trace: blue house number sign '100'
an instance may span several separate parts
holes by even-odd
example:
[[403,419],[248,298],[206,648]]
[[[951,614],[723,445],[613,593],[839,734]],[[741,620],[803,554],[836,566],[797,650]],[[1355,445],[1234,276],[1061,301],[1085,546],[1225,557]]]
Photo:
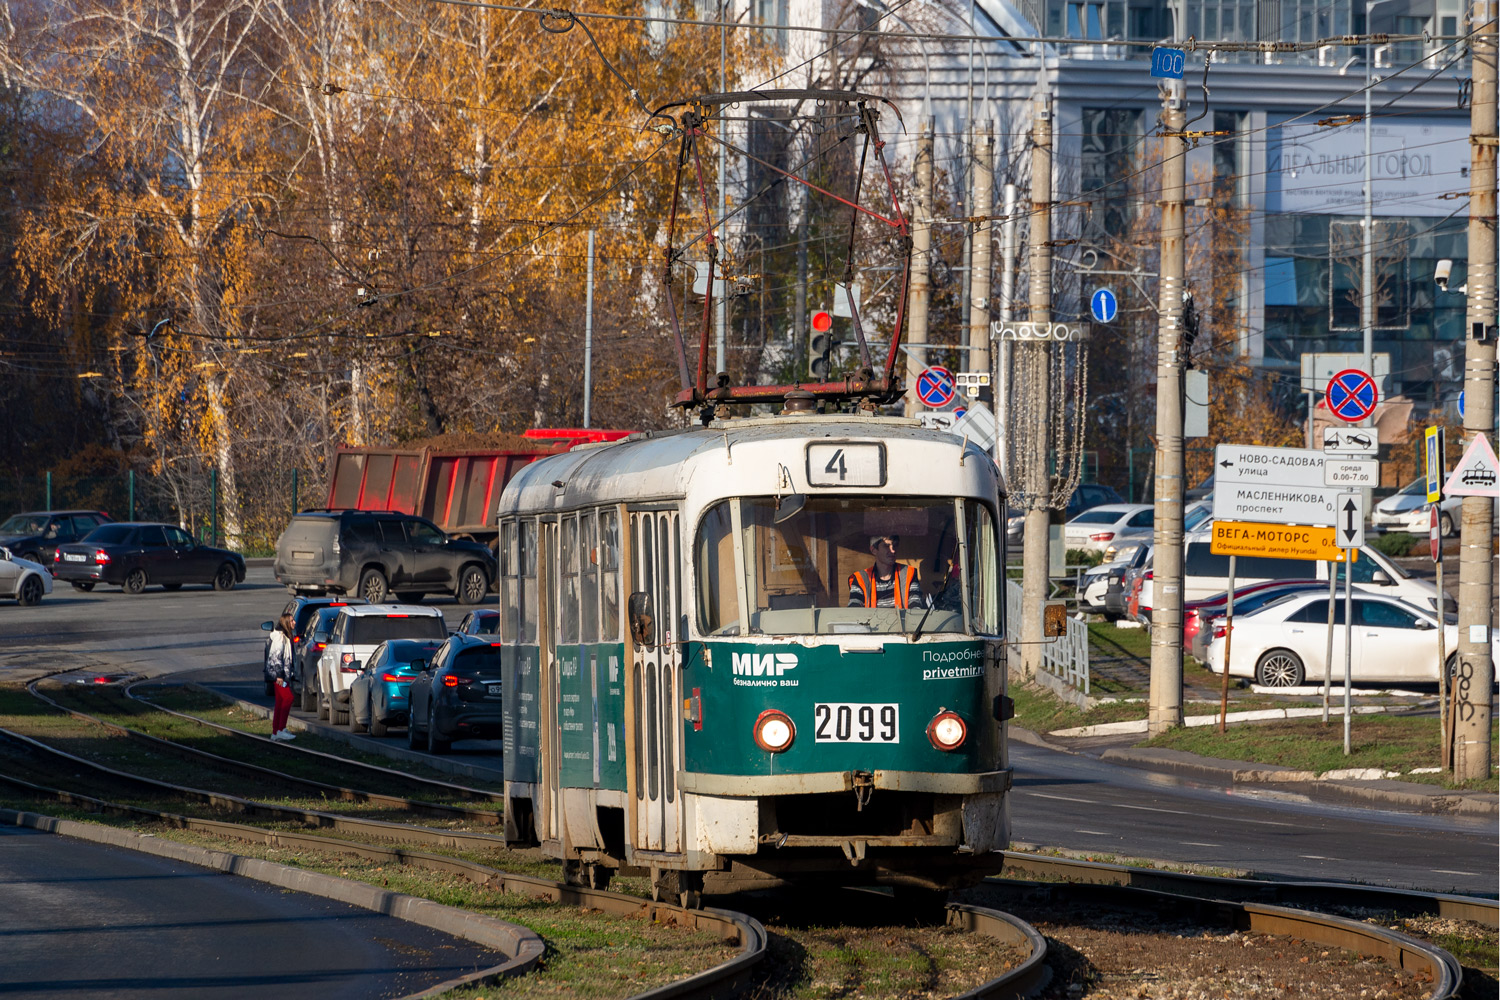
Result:
[[1185,59],[1185,52],[1180,49],[1161,47],[1153,48],[1151,76],[1155,78],[1182,79],[1184,75]]

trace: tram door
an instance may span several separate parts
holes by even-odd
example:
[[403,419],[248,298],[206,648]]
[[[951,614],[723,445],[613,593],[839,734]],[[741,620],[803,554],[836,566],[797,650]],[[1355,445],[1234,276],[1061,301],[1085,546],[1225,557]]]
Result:
[[538,837],[544,841],[558,839],[561,835],[560,806],[560,752],[559,685],[556,657],[557,635],[560,619],[558,599],[560,572],[558,524],[542,522],[541,527],[538,592],[542,597],[538,627],[539,654],[538,713],[539,770],[537,778],[541,802],[534,805]]
[[680,696],[678,692],[681,609],[681,556],[677,511],[632,513],[634,570],[631,591],[648,595],[653,620],[651,632],[636,647],[637,670],[633,685],[635,733],[636,847],[647,850],[681,852],[680,797],[675,783],[680,751]]

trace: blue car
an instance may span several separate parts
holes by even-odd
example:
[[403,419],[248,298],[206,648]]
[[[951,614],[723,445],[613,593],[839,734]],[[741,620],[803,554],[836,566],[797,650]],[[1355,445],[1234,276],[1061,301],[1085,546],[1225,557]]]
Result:
[[407,725],[409,713],[409,696],[412,683],[430,662],[440,645],[437,641],[416,639],[386,640],[377,646],[350,687],[350,730],[356,733],[368,731],[373,736],[381,737],[387,735],[389,727]]

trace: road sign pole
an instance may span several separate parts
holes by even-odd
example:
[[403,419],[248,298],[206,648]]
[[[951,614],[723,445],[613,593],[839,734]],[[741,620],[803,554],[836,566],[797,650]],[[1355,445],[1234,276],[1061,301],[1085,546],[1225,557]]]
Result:
[[[1325,727],[1329,720],[1330,693],[1333,664],[1332,658],[1335,623],[1338,573],[1339,565],[1336,561],[1329,561],[1330,578],[1327,613],[1327,631],[1322,698],[1322,721]],[[1349,574],[1346,568],[1346,587]]]
[[[1436,584],[1439,605],[1438,616],[1440,624],[1437,630],[1438,658],[1440,733],[1445,737],[1449,730],[1448,691],[1446,660],[1445,616],[1442,610],[1443,598],[1443,564],[1440,557],[1435,562]],[[1452,767],[1452,744],[1450,739],[1442,738],[1440,765],[1445,771]],[[1434,521],[1438,518],[1437,508],[1433,508]]]
[[1183,502],[1184,441],[1181,342],[1184,283],[1184,208],[1185,188],[1184,89],[1180,79],[1165,84],[1162,100],[1159,317],[1157,387],[1157,451],[1155,485],[1152,632],[1147,734],[1155,736],[1182,725]]
[[[1018,462],[1029,479],[1022,487],[1029,500],[1023,530],[1023,590],[1021,636],[1021,660],[1023,676],[1033,679],[1041,666],[1043,649],[1042,608],[1048,592],[1050,485],[1047,466],[1050,419],[1047,373],[1050,367],[1051,343],[1044,341],[1016,344],[1014,357],[1018,371],[1030,371],[1029,386],[1033,398],[1021,401],[1022,413],[1028,406],[1035,419],[1019,430],[1030,439],[1020,446],[1033,456],[1032,461]],[[1029,305],[1029,320],[1043,324],[1051,320],[1052,294],[1051,212],[1052,208],[1052,146],[1053,126],[1050,96],[1043,79],[1034,98],[1032,128]],[[1018,377],[1017,381],[1026,386],[1028,380]]]
[[[1472,65],[1470,197],[1468,237],[1467,320],[1463,425],[1468,438],[1495,432],[1496,312],[1497,5],[1496,0],[1475,0],[1470,7]],[[1495,545],[1493,522],[1496,499],[1476,496],[1463,497],[1459,578],[1458,670],[1455,680],[1454,780],[1489,779],[1493,764],[1490,747],[1491,692],[1495,677],[1490,641]]]
[[1352,587],[1350,583],[1352,575],[1348,571],[1346,562],[1346,581],[1344,598],[1345,610],[1344,698],[1343,741],[1344,756],[1351,754],[1351,714],[1352,710],[1351,699],[1352,659]]
[[1225,642],[1221,691],[1221,708],[1219,730],[1222,735],[1227,730],[1227,705],[1232,647],[1233,615],[1237,556],[1231,555],[1229,559]]

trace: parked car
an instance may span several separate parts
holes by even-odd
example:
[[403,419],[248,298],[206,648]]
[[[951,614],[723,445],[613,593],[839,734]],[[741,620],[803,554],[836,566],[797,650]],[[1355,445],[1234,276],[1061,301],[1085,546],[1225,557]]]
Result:
[[1098,613],[1103,612],[1110,621],[1117,620],[1119,613],[1111,613],[1105,602],[1111,587],[1117,585],[1139,550],[1150,545],[1146,540],[1132,541],[1111,549],[1118,557],[1085,571],[1080,578],[1078,592],[1079,607],[1083,610]]
[[1151,539],[1155,507],[1145,504],[1105,504],[1085,511],[1068,521],[1064,527],[1064,542],[1067,549],[1104,552],[1112,543],[1122,540],[1143,541]]
[[431,640],[388,640],[377,647],[350,686],[349,713],[351,732],[367,731],[373,736],[384,737],[390,727],[407,725],[410,687],[441,645]]
[[[342,608],[330,605],[316,609],[308,627],[309,631],[306,641],[300,644],[297,651],[296,673],[301,680],[300,689],[300,706],[303,711],[316,712],[318,708],[319,680],[319,665],[322,655],[332,635],[333,627]],[[363,604],[362,599],[349,599],[348,604],[357,601]]]
[[6,547],[0,547],[0,599],[14,599],[22,606],[33,606],[40,602],[43,596],[52,593],[52,576],[46,567],[36,561],[18,556]]
[[[1063,521],[1068,521],[1085,511],[1104,504],[1113,504],[1124,503],[1123,499],[1113,488],[1099,484],[1081,484],[1075,489],[1063,513]],[[1025,511],[1012,509],[1007,511],[1006,530],[1006,545],[1014,552],[1018,553],[1023,537]]]
[[501,644],[482,636],[455,634],[446,641],[411,686],[408,731],[408,745],[414,749],[424,748],[433,753],[447,753],[453,741],[461,739],[499,739],[502,735],[502,706]]
[[149,585],[159,585],[172,592],[187,584],[206,584],[219,591],[229,591],[245,579],[245,562],[238,553],[196,543],[188,533],[176,525],[142,522],[111,522],[98,527],[81,541],[58,545],[53,569],[55,577],[69,581],[76,589],[88,591],[101,582],[119,586],[128,594],[139,594]]
[[0,523],[0,544],[21,558],[40,564],[49,569],[55,560],[56,548],[61,544],[80,540],[100,525],[111,521],[110,517],[102,511],[67,510],[18,513]]
[[[1377,532],[1403,531],[1426,536],[1430,530],[1430,505],[1426,498],[1426,477],[1411,482],[1395,494],[1376,504],[1370,518],[1370,527]],[[1462,496],[1444,497],[1439,506],[1439,529],[1443,537],[1456,537],[1461,519]]]
[[493,609],[476,609],[466,614],[457,631],[464,634],[491,635],[499,634],[500,613]]
[[[282,614],[292,614],[294,621],[293,647],[294,651],[294,689],[298,689],[304,675],[301,670],[303,649],[307,643],[318,610],[324,608],[336,608],[367,603],[362,599],[334,597],[297,597],[288,602],[284,608]],[[277,620],[263,622],[260,628],[268,634],[263,650],[263,670],[266,696],[274,695],[274,682],[269,669],[270,633],[275,629]]]
[[[1229,676],[1253,677],[1256,683],[1270,687],[1296,687],[1307,681],[1322,682],[1327,669],[1327,591],[1290,594],[1233,623]],[[1455,650],[1458,634],[1455,615],[1441,623],[1435,613],[1405,601],[1356,591],[1352,596],[1353,612],[1351,678],[1354,682],[1401,683],[1438,681],[1436,628],[1444,627],[1446,649]],[[1342,681],[1345,643],[1343,589],[1339,590],[1335,607],[1332,662],[1334,680]],[[1207,651],[1207,666],[1216,674],[1224,669],[1225,624],[1218,618]],[[1500,640],[1492,635],[1493,652],[1500,653]],[[1449,653],[1449,671],[1457,654]]]
[[418,639],[441,640],[448,636],[441,612],[434,608],[416,605],[388,604],[366,604],[341,608],[320,657],[318,668],[318,715],[338,725],[348,723],[349,686],[375,648],[383,642],[394,639]]
[[[1183,614],[1184,649],[1200,661],[1204,661],[1213,630],[1211,624],[1214,619],[1224,616],[1228,608],[1228,591],[1205,599],[1185,604]],[[1236,588],[1234,610],[1237,620],[1288,594],[1315,591],[1327,594],[1328,586],[1326,582],[1312,579],[1253,584]]]
[[1184,499],[1192,501],[1211,498],[1213,494],[1215,477],[1211,474],[1196,486],[1186,490]]
[[425,518],[392,512],[344,511],[305,511],[295,516],[278,540],[274,565],[275,578],[295,594],[355,594],[374,604],[384,602],[393,594],[404,603],[416,603],[429,593],[440,591],[452,594],[461,604],[480,604],[496,579],[497,559],[489,547],[472,540],[450,537]]
[[1112,621],[1131,616],[1129,605],[1132,595],[1138,593],[1139,578],[1150,569],[1153,545],[1143,544],[1135,549],[1131,555],[1118,561],[1121,565],[1108,571],[1104,596],[1102,600],[1104,615]]

